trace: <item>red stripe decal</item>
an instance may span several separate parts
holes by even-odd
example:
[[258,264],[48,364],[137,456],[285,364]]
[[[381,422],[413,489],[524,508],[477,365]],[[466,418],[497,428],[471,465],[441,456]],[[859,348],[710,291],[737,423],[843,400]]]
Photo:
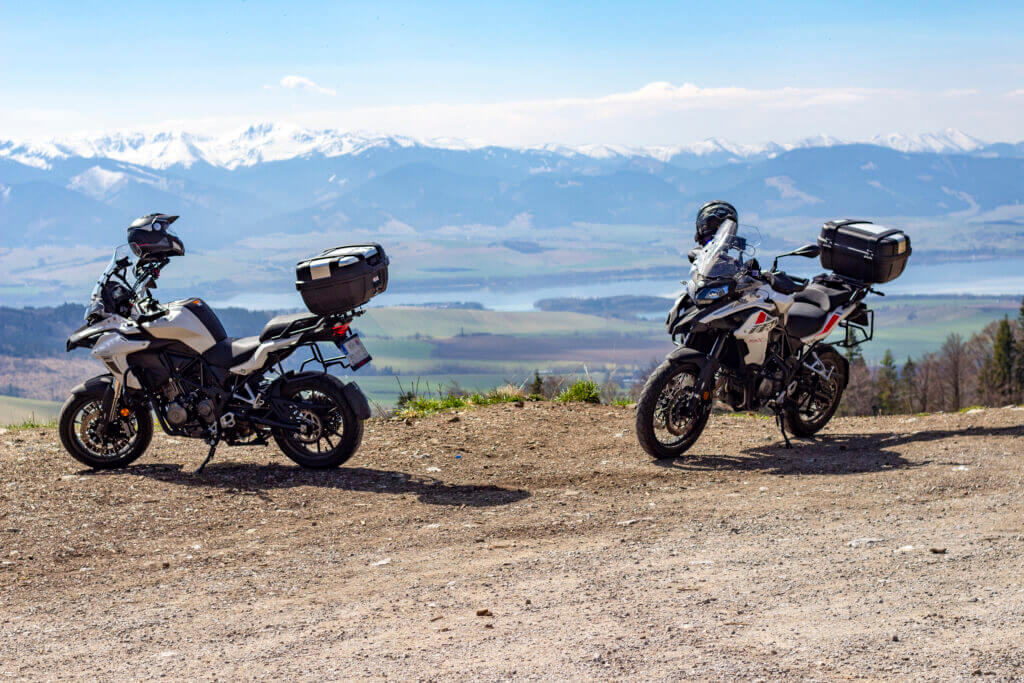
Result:
[[765,322],[767,316],[765,312],[761,311],[755,321],[755,325],[759,325]]
[[826,334],[829,332],[839,319],[839,315],[834,313],[824,328],[821,334]]

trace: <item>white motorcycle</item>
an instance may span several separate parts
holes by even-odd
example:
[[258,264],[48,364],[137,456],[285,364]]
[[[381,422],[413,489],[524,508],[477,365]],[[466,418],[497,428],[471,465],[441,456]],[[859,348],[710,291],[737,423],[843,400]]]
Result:
[[[298,264],[296,285],[312,312],[273,317],[256,337],[229,338],[217,316],[202,299],[192,298],[161,304],[150,294],[162,269],[172,257],[185,254],[182,242],[169,227],[178,217],[152,213],[133,222],[128,229],[128,244],[117,249],[92,293],[85,324],[68,338],[67,349],[85,347],[110,370],[75,387],[61,409],[58,429],[63,446],[76,459],[94,469],[121,468],[143,455],[152,438],[154,415],[167,435],[204,439],[211,447],[198,472],[210,461],[219,442],[235,445],[265,444],[271,436],[286,455],[305,468],[332,468],[346,462],[360,446],[364,420],[371,416],[367,399],[354,382],[345,383],[327,372],[331,365],[358,369],[372,360],[350,325],[362,305],[386,288],[388,259],[379,244],[335,248]],[[284,369],[282,362],[303,347],[312,354],[297,371]],[[341,353],[325,358],[320,343],[333,343]]]
[[[736,221],[725,219],[712,240],[702,249],[691,251],[691,276],[665,323],[677,347],[648,379],[637,405],[636,430],[641,447],[654,458],[677,458],[698,441],[717,399],[737,411],[768,409],[774,413],[788,448],[790,444],[786,431],[805,438],[821,430],[836,412],[849,377],[848,362],[826,339],[842,330],[837,346],[854,347],[873,338],[874,314],[863,302],[868,293],[880,294],[871,285],[890,281],[902,274],[911,251],[909,238],[900,230],[852,220],[825,223],[818,241],[777,257],[770,271],[764,272],[755,259],[745,260],[747,240],[739,235]],[[821,257],[823,267],[832,271],[807,280],[778,271],[778,258],[790,256]]]

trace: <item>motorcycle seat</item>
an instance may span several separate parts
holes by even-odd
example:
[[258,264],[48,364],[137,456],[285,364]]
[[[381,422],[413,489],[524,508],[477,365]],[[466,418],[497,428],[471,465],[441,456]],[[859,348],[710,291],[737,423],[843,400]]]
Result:
[[809,284],[803,291],[794,294],[794,301],[798,302],[814,304],[826,311],[835,309],[849,301],[853,294],[852,290],[845,288],[832,288],[817,282]]
[[309,313],[297,313],[297,314],[278,315],[267,322],[259,336],[259,341],[263,341],[280,336],[292,329],[298,330],[313,325],[320,317]]
[[816,304],[804,302],[796,302],[790,308],[787,314],[786,329],[791,336],[802,338],[817,332],[824,325],[828,312]]
[[217,367],[226,368],[232,367],[249,359],[261,343],[259,338],[254,336],[239,338],[225,338],[206,351],[203,356],[210,364]]

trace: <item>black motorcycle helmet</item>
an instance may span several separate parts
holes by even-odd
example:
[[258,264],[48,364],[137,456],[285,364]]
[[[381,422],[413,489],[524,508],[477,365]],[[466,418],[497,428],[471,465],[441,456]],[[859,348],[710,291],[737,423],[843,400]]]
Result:
[[730,219],[739,224],[737,209],[729,203],[721,200],[715,200],[706,203],[700,207],[697,214],[695,240],[698,245],[702,246],[712,239],[721,225],[725,220]]
[[184,247],[182,241],[169,227],[178,217],[164,214],[154,213],[137,218],[127,229],[127,241],[134,254],[141,260],[165,258],[184,254]]

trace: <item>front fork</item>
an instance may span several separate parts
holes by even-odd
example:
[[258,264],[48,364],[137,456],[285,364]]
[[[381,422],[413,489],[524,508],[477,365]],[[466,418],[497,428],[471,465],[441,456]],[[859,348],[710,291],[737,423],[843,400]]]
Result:
[[724,347],[727,335],[723,333],[716,337],[706,356],[706,362],[702,364],[701,370],[696,380],[693,393],[689,399],[690,403],[687,407],[688,414],[692,416],[698,415],[703,411],[708,409],[711,404],[716,386],[716,375],[720,365],[719,359]]
[[117,409],[123,386],[123,382],[115,375],[107,386],[101,404],[101,413],[106,419],[100,422],[97,428],[98,435],[102,438],[105,437],[107,428],[114,421],[117,416]]

